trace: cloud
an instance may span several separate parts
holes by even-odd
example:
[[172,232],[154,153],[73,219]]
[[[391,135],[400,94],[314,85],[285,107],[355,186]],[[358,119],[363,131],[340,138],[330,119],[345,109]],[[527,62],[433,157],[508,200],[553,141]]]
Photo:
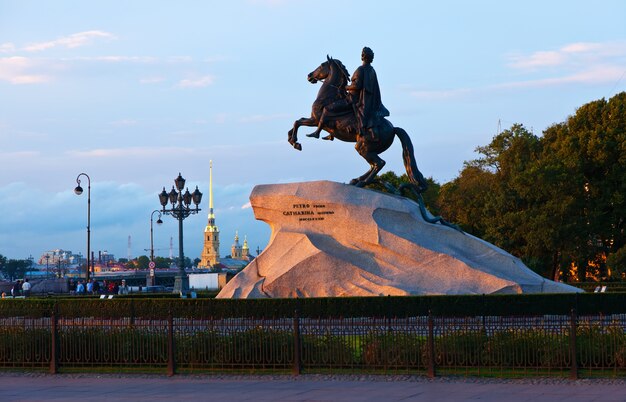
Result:
[[71,48],[75,48],[91,44],[96,39],[116,39],[116,36],[110,33],[96,30],[87,31],[76,33],[50,41],[33,43],[23,47],[23,50],[30,52],[36,52],[58,47]]
[[51,75],[33,72],[32,70],[40,67],[41,61],[30,59],[30,58],[14,56],[15,57],[0,58],[0,81],[6,81],[15,84],[31,84],[48,82],[52,79]]
[[203,153],[204,150],[196,148],[172,147],[156,147],[152,148],[144,147],[129,147],[125,148],[106,148],[94,149],[83,151],[75,150],[67,151],[68,156],[91,159],[92,158],[119,158],[124,159],[131,158],[154,157],[160,157],[165,154],[174,153],[178,155]]
[[7,53],[14,52],[15,50],[15,45],[12,43],[2,43],[4,44],[0,44],[0,53]]
[[516,78],[520,77],[519,71],[523,77],[514,81],[488,84],[482,87],[438,90],[409,90],[412,97],[422,100],[439,101],[479,95],[483,95],[488,92],[506,89],[551,87],[563,85],[582,84],[588,85],[609,84],[620,80],[625,71],[626,59],[626,42],[612,42],[600,43],[578,42],[565,45],[556,50],[539,50],[527,55],[516,54],[508,56],[509,62],[507,66],[515,70]]
[[607,42],[603,43],[581,42],[574,43],[567,44],[556,50],[541,50],[534,52],[529,55],[519,54],[513,54],[509,56],[509,66],[515,69],[535,71],[546,68],[553,67],[575,68],[583,65],[608,63],[609,62],[613,63],[619,60],[612,60],[626,55],[626,42]]
[[182,88],[199,88],[206,87],[214,83],[214,76],[210,75],[206,75],[195,79],[184,79],[179,82],[178,86]]
[[556,51],[539,51],[527,56],[518,55],[516,56],[512,56],[509,66],[519,69],[534,69],[549,66],[555,66],[563,64],[567,59],[566,54]]
[[543,87],[570,84],[594,84],[611,83],[619,80],[625,71],[623,67],[609,65],[592,66],[591,68],[571,74],[560,76],[533,80],[510,82],[491,86],[489,89]]
[[118,63],[122,62],[135,63],[153,63],[158,62],[158,59],[154,57],[144,56],[118,56],[115,55],[111,56],[98,56],[86,57],[82,56],[78,57],[62,58],[59,60],[66,61],[74,61],[97,62],[101,62]]

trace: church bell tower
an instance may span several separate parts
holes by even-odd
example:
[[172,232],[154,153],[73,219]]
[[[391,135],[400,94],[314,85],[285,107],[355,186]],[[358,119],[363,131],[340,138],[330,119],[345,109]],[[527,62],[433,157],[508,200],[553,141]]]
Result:
[[215,216],[213,210],[212,174],[212,161],[210,161],[210,172],[209,195],[209,202],[208,223],[204,231],[204,245],[201,257],[200,267],[210,268],[218,265],[220,260],[219,253],[219,229],[215,223]]

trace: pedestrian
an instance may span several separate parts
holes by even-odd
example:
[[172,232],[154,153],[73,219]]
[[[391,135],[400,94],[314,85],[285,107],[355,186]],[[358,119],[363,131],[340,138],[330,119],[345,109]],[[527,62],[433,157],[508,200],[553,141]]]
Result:
[[13,297],[17,297],[21,295],[22,286],[21,284],[21,280],[17,280],[11,290],[11,293]]
[[85,291],[85,287],[82,281],[79,281],[76,288],[76,294],[79,295],[84,295]]
[[30,296],[31,286],[31,285],[26,277],[24,280],[24,282],[22,285],[22,289],[24,297],[26,297]]
[[68,288],[70,295],[75,295],[76,293],[77,284],[76,283],[73,279],[70,279],[69,282]]
[[121,285],[118,290],[118,295],[126,295],[129,293],[129,289],[127,285],[125,280],[122,280]]
[[93,293],[95,294],[99,294],[100,292],[100,286],[99,282],[94,279],[93,280]]
[[86,290],[87,294],[92,294],[93,292],[93,281],[88,281],[86,285]]

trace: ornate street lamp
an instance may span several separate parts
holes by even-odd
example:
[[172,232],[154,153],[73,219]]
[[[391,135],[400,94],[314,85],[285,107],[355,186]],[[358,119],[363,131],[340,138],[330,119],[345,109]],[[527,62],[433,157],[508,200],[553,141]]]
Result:
[[161,213],[159,210],[155,210],[151,213],[150,224],[150,242],[151,246],[150,251],[151,251],[150,258],[151,261],[154,261],[154,254],[153,235],[153,217],[154,213],[158,213],[158,220],[155,222],[159,225],[160,225],[164,222],[161,220]]
[[[183,240],[183,220],[192,214],[197,214],[200,210],[198,207],[201,201],[202,195],[197,186],[194,192],[190,193],[188,189],[183,193],[185,186],[185,180],[180,173],[174,181],[175,185],[168,194],[163,186],[163,190],[159,195],[159,200],[162,206],[161,213],[171,215],[179,221],[179,271],[175,280],[174,293],[183,292],[187,291],[189,287],[188,280],[185,272],[184,263]],[[169,201],[171,208],[166,210]],[[193,203],[195,208],[189,207]]]
[[77,185],[74,191],[77,195],[81,195],[83,193],[83,189],[80,185],[81,181],[80,180],[80,176],[84,176],[87,177],[88,183],[87,220],[87,243],[86,276],[86,283],[88,283],[90,279],[90,266],[91,268],[90,261],[90,177],[85,173],[80,173],[77,177],[76,181]]

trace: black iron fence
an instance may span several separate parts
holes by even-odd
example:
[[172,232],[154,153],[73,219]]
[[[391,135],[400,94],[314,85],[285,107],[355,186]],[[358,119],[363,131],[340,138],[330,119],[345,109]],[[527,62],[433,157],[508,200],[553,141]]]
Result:
[[568,315],[443,317],[432,315],[401,317],[330,317],[318,318],[293,316],[272,318],[244,317],[175,317],[171,315],[165,318],[129,317],[106,318],[90,317],[65,317],[57,313],[31,310],[27,316],[0,317],[0,369],[43,369],[55,373],[68,370],[163,372],[173,375],[178,372],[281,372],[421,374],[431,376],[448,374],[510,376],[524,375],[583,376],[626,376],[626,314],[596,315],[577,315],[573,309]]

